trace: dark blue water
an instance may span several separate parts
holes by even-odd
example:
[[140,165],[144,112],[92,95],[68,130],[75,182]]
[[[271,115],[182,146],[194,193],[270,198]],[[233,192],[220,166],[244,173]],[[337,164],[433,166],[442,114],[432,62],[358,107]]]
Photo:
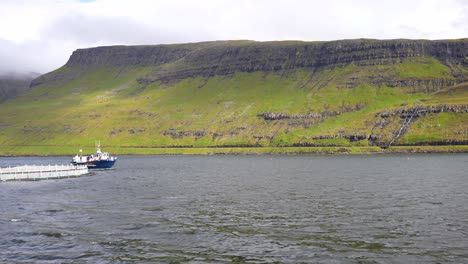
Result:
[[[468,263],[468,154],[456,155],[290,156],[121,156],[112,170],[100,171],[78,178],[32,182],[0,182],[0,262],[15,263],[259,263],[283,262],[288,263]],[[66,163],[70,161],[67,157],[46,158],[0,158],[0,165]]]

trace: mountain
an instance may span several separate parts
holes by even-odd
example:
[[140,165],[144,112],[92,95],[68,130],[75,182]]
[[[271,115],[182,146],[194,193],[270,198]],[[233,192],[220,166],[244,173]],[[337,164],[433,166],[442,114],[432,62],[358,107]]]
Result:
[[5,100],[16,96],[26,91],[30,88],[31,81],[36,78],[40,76],[40,74],[32,72],[31,73],[21,74],[13,72],[9,73],[0,74],[0,102]]
[[145,46],[112,46],[75,50],[65,66],[32,80],[31,89],[24,94],[0,104],[0,146],[88,146],[100,139],[108,147],[304,147],[385,148],[394,146],[445,145],[450,149],[455,145],[468,145],[468,39],[452,40],[382,40],[358,39],[320,42],[282,41],[277,42],[227,41]]

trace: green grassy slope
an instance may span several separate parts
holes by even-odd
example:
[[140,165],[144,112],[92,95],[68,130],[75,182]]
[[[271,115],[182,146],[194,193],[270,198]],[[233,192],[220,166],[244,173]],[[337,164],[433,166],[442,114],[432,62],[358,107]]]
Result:
[[[325,66],[319,69],[297,68],[293,70],[240,72],[227,75],[197,76],[171,82],[140,83],[138,79],[151,73],[155,69],[150,66],[102,66],[98,68],[77,68],[65,66],[57,70],[55,74],[73,73],[77,78],[44,83],[35,87],[24,95],[0,104],[0,153],[10,153],[13,147],[26,146],[25,154],[48,154],[47,147],[59,147],[64,150],[52,153],[67,154],[74,148],[93,146],[95,140],[99,140],[107,147],[133,148],[148,147],[315,147],[357,147],[388,146],[406,121],[398,115],[381,118],[380,113],[420,107],[451,105],[457,107],[468,104],[468,85],[463,85],[444,89],[433,93],[425,85],[392,87],[373,83],[372,79],[377,75],[388,80],[429,80],[436,79],[453,80],[450,67],[431,57],[419,57],[403,61],[396,65],[361,65],[353,63]],[[445,111],[440,113],[422,114],[412,120],[401,136],[397,137],[393,145],[436,145],[465,144],[468,140],[468,112]],[[285,117],[268,120],[261,113],[281,114]],[[133,150],[126,153],[156,153],[143,149],[137,151]]]

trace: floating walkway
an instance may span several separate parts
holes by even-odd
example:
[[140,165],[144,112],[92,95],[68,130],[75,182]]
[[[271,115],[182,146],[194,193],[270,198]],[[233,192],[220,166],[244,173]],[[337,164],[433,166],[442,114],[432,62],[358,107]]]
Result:
[[48,179],[57,179],[62,178],[77,177],[84,174],[88,174],[88,167],[85,165],[27,165],[23,166],[11,167],[4,168],[0,168],[0,181],[32,181]]

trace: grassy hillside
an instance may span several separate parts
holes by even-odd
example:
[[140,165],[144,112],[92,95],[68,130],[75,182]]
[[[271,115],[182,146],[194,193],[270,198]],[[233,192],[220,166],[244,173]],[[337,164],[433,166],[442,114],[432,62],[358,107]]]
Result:
[[[302,67],[272,71],[237,71],[223,75],[194,76],[170,81],[157,80],[143,83],[140,78],[154,75],[155,69],[170,68],[173,63],[158,65],[102,65],[91,67],[65,65],[50,75],[55,76],[68,76],[39,84],[25,94],[0,104],[0,153],[14,153],[14,148],[24,148],[15,153],[29,154],[68,154],[75,148],[93,146],[95,140],[99,140],[108,148],[126,148],[129,153],[149,153],[147,147],[196,147],[200,148],[223,147],[311,147],[332,148],[347,147],[349,151],[357,147],[373,151],[382,147],[405,145],[468,145],[468,100],[467,84],[445,88],[436,86],[456,81],[460,74],[453,75],[455,66],[463,77],[468,70],[460,65],[450,65],[428,56],[417,56],[412,58],[401,58],[397,64],[341,63],[312,68]],[[326,148],[323,152],[338,152]],[[406,118],[400,111],[408,111]],[[441,106],[452,106],[440,111]],[[386,82],[376,82],[380,78]]]

